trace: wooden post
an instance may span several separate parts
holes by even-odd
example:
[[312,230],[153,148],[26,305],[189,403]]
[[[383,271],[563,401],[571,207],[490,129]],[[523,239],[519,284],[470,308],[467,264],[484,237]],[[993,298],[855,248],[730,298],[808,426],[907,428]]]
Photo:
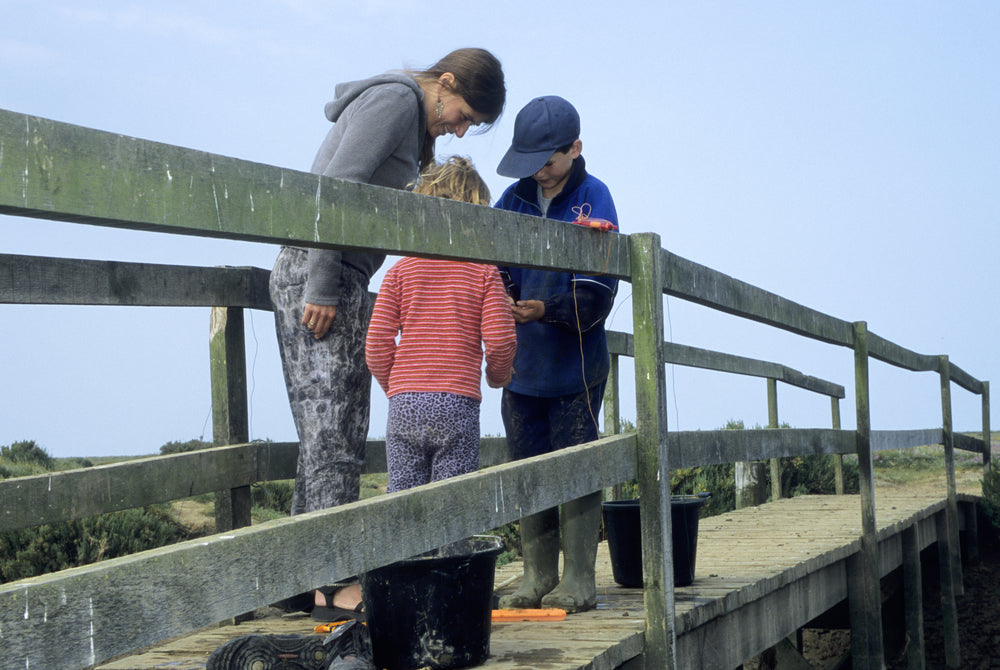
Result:
[[982,437],[984,444],[983,462],[984,468],[989,467],[991,462],[991,436],[989,395],[989,381],[982,381]]
[[925,644],[923,610],[922,569],[920,557],[920,545],[917,524],[912,524],[903,531],[902,540],[905,626],[908,639],[906,650],[908,670],[925,670]]
[[[835,480],[835,493],[839,495],[843,495],[845,491],[843,464],[843,454],[834,454]],[[837,430],[841,430],[841,424],[839,398],[831,396],[832,429]]]
[[944,445],[947,497],[945,510],[948,527],[948,536],[950,547],[950,563],[956,596],[964,594],[959,537],[959,519],[955,473],[952,406],[951,399],[950,363],[948,355],[938,356],[942,409],[942,429]]
[[646,619],[644,667],[668,670],[677,670],[674,600],[672,541],[667,434],[665,360],[663,348],[663,302],[662,253],[659,236],[650,232],[630,235],[630,271],[632,286],[637,427],[637,470],[640,494],[640,508],[644,585],[644,604]]
[[956,669],[961,667],[961,660],[957,604],[955,598],[964,593],[959,542],[957,496],[955,479],[950,384],[950,364],[947,356],[938,356],[941,391],[942,413],[942,430],[944,443],[947,497],[942,523],[938,523],[939,534],[938,541],[940,565],[943,630],[945,641],[945,653],[946,667]]
[[[768,423],[768,427],[772,429],[778,429],[777,380],[769,377],[766,381],[767,385],[768,415],[769,419]],[[771,496],[772,500],[776,501],[780,499],[782,495],[781,490],[781,474],[780,459],[775,457],[770,460],[771,486]]]
[[[210,344],[213,427],[213,445],[218,446],[249,442],[249,428],[248,421],[243,309],[230,307],[213,307],[211,313]],[[216,492],[215,499],[216,533],[251,525],[251,492],[248,486]]]
[[859,552],[849,559],[848,584],[851,633],[852,667],[856,670],[882,670],[884,666],[884,647],[881,617],[881,590],[880,585],[871,442],[867,333],[866,322],[855,322],[853,326],[854,335],[855,384],[857,425],[856,434],[861,505],[862,529]]
[[[620,409],[620,391],[619,368],[620,363],[618,354],[610,354],[610,368],[604,394],[603,405],[605,435],[615,435],[621,432]],[[616,500],[622,498],[623,484],[619,482],[609,488],[605,489],[605,499],[611,499]]]
[[958,615],[951,560],[952,554],[947,511],[935,514],[935,521],[937,537],[941,607],[942,611],[942,622],[945,652],[945,664],[948,669],[957,670],[961,665],[961,659],[958,626]]

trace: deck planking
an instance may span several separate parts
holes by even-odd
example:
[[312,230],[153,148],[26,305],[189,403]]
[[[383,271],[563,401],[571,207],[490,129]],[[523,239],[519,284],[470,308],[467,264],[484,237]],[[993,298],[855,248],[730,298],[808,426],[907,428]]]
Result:
[[[679,667],[732,668],[751,658],[846,597],[846,560],[857,551],[861,529],[860,496],[807,496],[791,498],[700,520],[694,584],[675,588],[676,645]],[[643,591],[615,585],[606,543],[600,543],[597,563],[598,609],[571,616],[560,622],[493,623],[488,661],[480,667],[501,670],[613,670],[642,652],[644,624]],[[148,670],[156,668],[203,670],[210,651],[231,639],[253,633],[312,634],[315,622],[305,615],[284,615],[210,628],[98,666],[99,670]],[[876,500],[880,542],[894,542],[902,530],[942,512],[944,505],[944,487],[937,493],[916,495],[892,489],[878,492]],[[516,589],[522,566],[517,562],[496,569],[495,583],[501,596]],[[964,500],[979,493],[973,486],[959,488]],[[937,539],[925,531],[923,541],[926,546]]]

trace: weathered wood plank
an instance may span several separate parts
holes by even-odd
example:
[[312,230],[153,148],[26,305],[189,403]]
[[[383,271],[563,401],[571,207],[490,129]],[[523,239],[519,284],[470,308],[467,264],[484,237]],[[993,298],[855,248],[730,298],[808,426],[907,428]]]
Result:
[[85,128],[0,109],[0,143],[4,148],[0,167],[0,213],[135,229],[281,244],[360,250],[379,250],[393,254],[456,258],[609,275],[624,279],[629,277],[627,236],[596,231],[558,221],[387,188],[349,182]]
[[[0,531],[33,526],[181,499],[222,489],[262,482],[294,478],[298,444],[294,443],[257,443],[147,458],[95,467],[0,481],[0,495],[6,503],[0,515]],[[779,453],[783,457],[829,453],[854,453],[854,432],[828,429],[782,429],[730,431],[683,431],[667,433],[673,468],[682,468],[760,458],[769,453]],[[941,428],[909,431],[872,431],[872,446],[877,451],[941,443]],[[481,438],[481,467],[487,467],[507,462],[505,440],[500,437]],[[386,472],[384,440],[368,440],[365,473]],[[956,448],[982,452],[982,441],[955,433]]]
[[852,346],[853,339],[850,323],[827,315],[673,254],[664,250],[664,292],[671,295],[729,313],[829,343],[847,347]]
[[870,438],[872,451],[896,450],[929,445],[939,445],[943,444],[942,428],[931,428],[929,429],[899,430],[888,431],[884,430],[872,430]]
[[258,268],[216,267],[212,268],[58,258],[0,254],[0,303],[32,304],[162,306],[230,306],[272,310],[268,290],[269,271]]
[[127,462],[4,480],[0,481],[0,497],[4,502],[0,519],[0,531],[92,516],[103,513],[183,498],[239,485],[249,485],[259,480],[259,463],[263,460],[279,459],[281,455],[268,453],[266,444],[250,444],[140,459]]
[[775,457],[784,457],[855,452],[854,432],[829,429],[752,429],[748,430],[678,431],[669,433],[667,437],[670,446],[671,468],[685,468],[701,465],[759,460]]
[[[0,520],[0,531],[93,516],[104,513],[181,499],[226,488],[249,485],[258,482],[291,479],[295,477],[298,443],[254,443],[163,456],[151,457],[94,467],[19,478],[0,480],[0,497],[4,502]],[[481,438],[481,466],[486,467],[506,462],[505,439]],[[385,440],[368,440],[364,473],[386,472]]]
[[[778,379],[790,385],[837,398],[845,398],[845,391],[842,385],[806,375],[796,370],[780,364],[728,354],[670,342],[664,342],[664,359],[667,363],[757,377]],[[609,349],[612,354],[634,357],[634,348],[631,334],[610,330],[607,334]]]

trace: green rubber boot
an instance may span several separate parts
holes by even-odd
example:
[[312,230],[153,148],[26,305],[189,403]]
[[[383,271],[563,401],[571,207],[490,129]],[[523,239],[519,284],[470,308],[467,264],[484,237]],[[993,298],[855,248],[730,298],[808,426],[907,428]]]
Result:
[[587,611],[596,607],[596,587],[595,570],[597,547],[599,541],[601,517],[601,492],[596,492],[563,504],[561,521],[563,556],[563,577],[557,587],[543,597],[540,604],[544,608],[560,608],[572,613]]
[[559,580],[558,562],[559,550],[559,508],[552,508],[521,519],[520,525],[524,570],[524,575],[521,586],[515,593],[499,598],[499,608],[506,609],[538,608],[542,597],[554,588]]

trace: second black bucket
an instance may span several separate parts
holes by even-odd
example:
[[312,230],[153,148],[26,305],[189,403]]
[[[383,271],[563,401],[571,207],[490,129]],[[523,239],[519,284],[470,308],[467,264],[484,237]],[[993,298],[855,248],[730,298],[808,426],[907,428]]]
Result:
[[[626,587],[643,587],[639,500],[606,501],[602,505],[606,534],[615,582]],[[675,586],[685,586],[691,584],[694,578],[697,543],[699,509],[709,501],[710,492],[696,495],[671,496],[672,545]]]
[[501,539],[493,536],[475,536],[443,548],[364,573],[359,576],[376,667],[394,670],[409,670],[428,667],[437,669],[466,667],[483,663],[489,655],[493,588],[496,560],[502,549]]

